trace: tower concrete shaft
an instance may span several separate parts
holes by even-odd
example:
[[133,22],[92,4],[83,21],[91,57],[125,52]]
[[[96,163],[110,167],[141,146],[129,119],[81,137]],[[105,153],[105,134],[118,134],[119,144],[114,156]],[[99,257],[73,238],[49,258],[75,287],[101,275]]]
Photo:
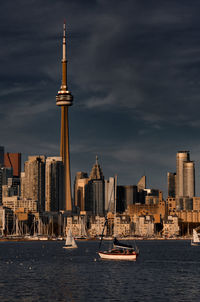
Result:
[[66,48],[66,27],[64,22],[63,31],[63,45],[62,68],[62,82],[61,87],[56,97],[56,104],[61,107],[61,132],[60,153],[64,166],[64,182],[65,210],[70,211],[72,210],[71,186],[70,161],[70,157],[69,138],[69,133],[68,110],[68,106],[71,106],[73,101],[73,97],[67,86],[67,71]]

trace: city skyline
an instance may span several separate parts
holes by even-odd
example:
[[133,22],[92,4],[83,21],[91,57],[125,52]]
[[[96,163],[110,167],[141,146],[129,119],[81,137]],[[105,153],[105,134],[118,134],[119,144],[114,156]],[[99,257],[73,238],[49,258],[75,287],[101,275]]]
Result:
[[[175,171],[176,163],[176,153],[180,150],[190,150],[196,169],[196,193],[198,197],[200,182],[199,178],[200,140],[199,136],[198,97],[200,93],[198,68],[199,32],[200,23],[197,12],[197,5],[176,1],[165,4],[146,1],[142,4],[138,1],[119,2],[114,7],[114,2],[96,1],[92,5],[90,1],[78,2],[69,1],[67,5],[60,1],[46,5],[45,0],[42,5],[34,1],[28,4],[24,1],[17,1],[12,4],[6,3],[1,4],[1,38],[2,42],[1,55],[0,87],[1,117],[1,145],[6,147],[5,152],[22,152],[25,161],[28,155],[43,154],[50,156],[59,156],[60,111],[55,106],[55,94],[60,84],[60,71],[59,67],[61,56],[60,41],[62,37],[61,28],[64,18],[67,26],[69,54],[70,58],[68,71],[69,85],[76,99],[76,104],[70,111],[70,131],[72,182],[77,171],[90,171],[97,154],[106,177],[118,174],[120,184],[136,184],[142,175],[147,175],[148,187],[158,188],[166,192],[167,188],[167,171]],[[5,11],[11,12],[4,16]]]

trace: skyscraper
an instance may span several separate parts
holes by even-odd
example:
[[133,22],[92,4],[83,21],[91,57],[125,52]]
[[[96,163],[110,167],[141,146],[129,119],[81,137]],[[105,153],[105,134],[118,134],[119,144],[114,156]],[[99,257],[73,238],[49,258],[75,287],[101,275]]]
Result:
[[20,177],[21,169],[21,153],[8,153],[8,152],[4,154],[4,166],[8,168],[13,168],[13,176],[16,177]]
[[146,189],[146,176],[142,176],[138,183],[137,184],[138,192],[142,190]]
[[63,165],[62,158],[60,157],[49,157],[46,159],[45,178],[45,211],[56,211],[63,210]]
[[194,162],[192,161],[187,161],[189,162],[184,162],[183,167],[183,171],[184,187],[184,191],[183,189],[184,196],[191,198],[195,196],[195,173]]
[[176,173],[167,172],[169,173],[167,173],[168,189],[168,197],[175,197],[176,185]]
[[12,178],[13,174],[13,169],[11,168],[1,167],[0,165],[0,205],[2,202],[2,187],[3,185],[7,185],[8,179],[8,178]]
[[4,164],[4,147],[2,146],[0,146],[0,166],[3,166]]
[[113,177],[109,177],[109,180],[105,180],[105,211],[112,212],[114,213],[115,211],[115,178]]
[[194,162],[190,160],[190,156],[189,151],[180,151],[177,153],[176,160],[176,198],[184,197],[188,197],[191,198],[195,196],[195,173]]
[[90,175],[90,179],[88,183],[88,194],[86,206],[86,211],[92,211],[92,214],[95,215],[103,216],[104,214],[104,204],[105,200],[104,185],[104,178],[102,170],[98,162],[98,158],[96,155],[96,161],[92,168]]
[[76,175],[74,185],[74,204],[75,208],[80,210],[81,211],[85,211],[85,207],[87,190],[88,180],[89,182],[88,174],[85,172],[77,172]]
[[69,138],[69,134],[68,113],[68,107],[72,105],[73,101],[73,97],[67,86],[67,70],[66,47],[66,26],[64,22],[63,29],[63,44],[62,67],[62,82],[61,87],[56,97],[56,104],[57,106],[61,106],[61,132],[60,153],[64,166],[64,186],[65,194],[64,192],[65,200],[65,210],[70,211],[72,210],[71,187],[70,163]]
[[117,202],[116,206],[117,212],[124,212],[128,207],[130,205],[134,204],[138,202],[138,196],[142,191],[140,188],[140,192],[137,192],[138,188],[137,186],[133,185],[129,185],[125,186],[117,186]]
[[24,168],[25,172],[21,174],[22,187],[21,194],[22,198],[32,199],[33,201],[37,201],[38,203],[38,207],[40,211],[44,211],[45,209],[45,156],[29,156],[27,161],[25,163]]
[[176,197],[180,197],[184,196],[184,178],[183,174],[184,166],[184,162],[186,162],[190,160],[189,151],[179,151],[176,156]]

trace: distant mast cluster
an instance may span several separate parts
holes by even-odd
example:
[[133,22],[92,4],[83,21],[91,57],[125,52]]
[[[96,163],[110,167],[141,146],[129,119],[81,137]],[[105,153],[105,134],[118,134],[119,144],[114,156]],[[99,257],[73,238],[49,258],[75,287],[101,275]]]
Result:
[[65,198],[64,202],[66,211],[72,211],[72,207],[71,186],[70,161],[69,138],[69,132],[68,111],[68,107],[72,105],[73,101],[73,97],[67,86],[67,70],[66,47],[66,25],[64,22],[63,29],[63,43],[62,66],[62,83],[59,91],[56,97],[56,104],[57,106],[61,106],[61,132],[60,151],[60,155],[62,159],[64,166],[64,187],[65,191],[64,194]]

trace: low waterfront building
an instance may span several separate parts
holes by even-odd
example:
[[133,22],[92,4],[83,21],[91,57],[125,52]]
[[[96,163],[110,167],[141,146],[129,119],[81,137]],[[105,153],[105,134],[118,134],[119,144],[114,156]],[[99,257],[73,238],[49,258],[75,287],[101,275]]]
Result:
[[154,234],[154,219],[153,215],[142,215],[140,216],[135,216],[135,235],[141,236],[144,237],[152,237]]
[[[105,222],[105,217],[95,216],[96,217],[91,217],[90,220],[90,229],[88,231],[90,237],[97,237],[102,235],[103,230]],[[108,234],[107,233],[107,225],[104,230],[104,235]]]
[[86,229],[86,220],[82,218],[85,218],[83,217],[78,215],[74,215],[74,216],[67,217],[66,220],[67,225],[66,226],[66,234],[67,234],[69,229],[71,229],[72,235],[75,237],[83,237],[87,236]]
[[151,205],[147,204],[138,204],[130,205],[127,212],[130,217],[133,216],[138,216],[138,217],[142,215],[149,215],[153,216],[154,220],[154,223],[160,223],[162,219],[164,219],[166,216],[167,210],[165,201],[160,201],[159,204],[155,204]]
[[163,226],[163,236],[167,237],[171,237],[178,236],[179,234],[178,217],[179,216],[173,215],[175,216],[170,215],[170,217],[169,215],[165,221],[164,219]]
[[114,235],[120,237],[126,237],[130,235],[130,217],[127,215],[123,215],[123,214],[121,215],[116,215],[116,217],[114,219]]

